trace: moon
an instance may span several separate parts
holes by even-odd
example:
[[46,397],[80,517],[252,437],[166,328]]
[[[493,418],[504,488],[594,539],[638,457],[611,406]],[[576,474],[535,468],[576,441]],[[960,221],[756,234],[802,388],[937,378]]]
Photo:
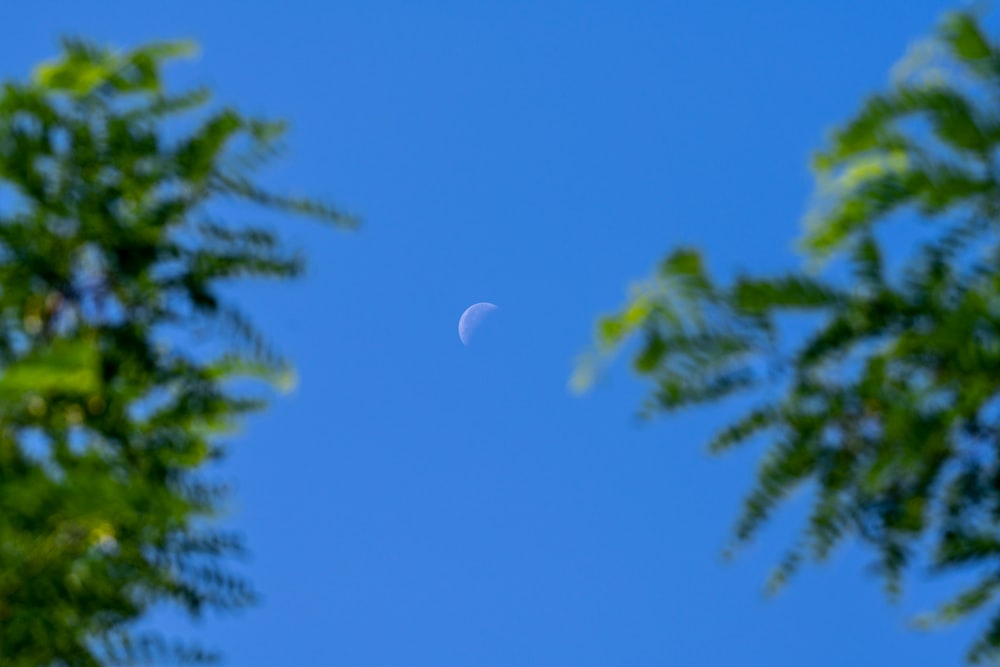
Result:
[[468,346],[472,336],[477,328],[490,313],[498,308],[495,304],[487,302],[481,302],[469,306],[463,313],[459,321],[458,328],[459,337],[464,345]]

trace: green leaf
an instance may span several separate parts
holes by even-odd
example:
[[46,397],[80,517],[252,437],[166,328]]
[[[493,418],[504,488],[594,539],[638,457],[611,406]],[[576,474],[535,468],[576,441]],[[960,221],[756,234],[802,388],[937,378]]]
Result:
[[977,61],[993,57],[994,53],[988,39],[980,29],[975,19],[971,15],[964,13],[953,13],[948,15],[941,30],[944,40],[958,57],[967,61]]
[[772,406],[767,406],[752,411],[733,423],[727,426],[708,443],[708,451],[713,454],[718,454],[726,451],[744,442],[756,434],[780,424],[780,411]]
[[837,290],[818,280],[796,275],[789,275],[780,278],[766,279],[757,279],[746,277],[739,278],[734,286],[732,297],[734,305],[741,311],[754,314],[766,313],[775,309],[814,309],[831,307],[837,304],[842,297]]
[[99,354],[91,341],[59,339],[44,347],[35,349],[31,353],[5,368],[0,376],[0,393],[8,399],[35,393],[44,394],[91,394],[99,389],[98,366]]

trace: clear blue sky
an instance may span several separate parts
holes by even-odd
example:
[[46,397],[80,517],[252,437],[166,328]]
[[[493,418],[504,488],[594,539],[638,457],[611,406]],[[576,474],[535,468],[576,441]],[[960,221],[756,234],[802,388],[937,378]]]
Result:
[[[887,80],[888,69],[912,39],[927,34],[950,3],[908,0],[872,2],[346,2],[13,0],[5,4],[0,76],[20,76],[56,51],[56,37],[70,32],[127,47],[152,38],[192,37],[203,45],[200,59],[171,67],[172,82],[208,82],[225,102],[293,122],[289,154],[266,180],[279,188],[322,194],[365,217],[363,231],[349,235],[288,219],[288,240],[309,251],[310,273],[299,283],[241,288],[241,300],[300,369],[299,389],[248,423],[223,471],[238,484],[232,524],[246,535],[254,556],[242,567],[264,594],[261,606],[233,617],[210,617],[192,629],[170,614],[156,620],[165,630],[204,638],[237,667],[584,666],[941,666],[957,664],[975,625],[927,635],[907,631],[906,619],[952,589],[916,579],[898,606],[888,604],[859,549],[847,548],[823,568],[809,568],[779,598],[763,599],[761,585],[801,518],[801,506],[785,513],[743,557],[727,565],[719,557],[760,449],[709,460],[702,446],[727,410],[706,410],[643,424],[635,418],[644,390],[623,368],[583,399],[565,390],[574,357],[589,343],[594,317],[620,304],[627,286],[677,243],[702,245],[716,271],[781,269],[798,262],[790,249],[812,185],[806,161],[828,130]],[[460,343],[455,326],[462,311],[477,300],[499,304],[469,348]]]

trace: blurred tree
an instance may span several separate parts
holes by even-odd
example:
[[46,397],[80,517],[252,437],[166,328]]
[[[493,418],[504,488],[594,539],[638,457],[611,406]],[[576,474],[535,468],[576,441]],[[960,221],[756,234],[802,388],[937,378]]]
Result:
[[[164,61],[191,52],[189,43],[158,43],[122,53],[67,39],[61,59],[39,67],[29,83],[7,83],[0,91],[0,526],[0,663],[5,667],[84,666],[168,660],[209,661],[214,656],[196,647],[177,646],[136,630],[137,623],[153,606],[174,602],[194,616],[208,608],[236,608],[254,600],[250,584],[225,570],[226,559],[243,549],[237,536],[216,530],[209,521],[222,510],[227,489],[206,476],[203,466],[223,454],[218,435],[242,415],[264,406],[265,395],[232,385],[241,376],[279,384],[290,371],[239,310],[219,296],[220,282],[246,276],[291,277],[303,269],[301,258],[283,249],[272,230],[218,220],[209,205],[216,200],[234,199],[352,227],[354,219],[316,201],[278,196],[260,188],[249,176],[277,152],[284,125],[245,117],[233,109],[207,112],[171,127],[168,121],[204,105],[210,95],[202,88],[176,95],[164,92],[160,75]],[[190,343],[193,326],[234,333],[211,353]]]
[[[678,249],[667,257],[653,277],[637,288],[621,311],[599,319],[595,348],[581,361],[571,382],[579,390],[589,386],[612,351],[637,338],[633,369],[654,384],[648,410],[669,412],[751,390],[760,404],[726,426],[708,446],[719,453],[758,436],[771,441],[734,530],[734,548],[746,544],[791,491],[809,482],[811,513],[798,541],[777,568],[769,587],[779,588],[804,560],[822,561],[845,539],[858,538],[877,552],[876,568],[894,595],[905,569],[923,556],[934,574],[962,569],[977,574],[976,583],[924,619],[927,623],[954,621],[990,604],[1000,590],[1000,187],[996,159],[1000,136],[1000,46],[986,37],[973,14],[949,14],[934,39],[923,42],[903,61],[890,91],[870,98],[855,118],[832,135],[830,146],[815,157],[819,193],[801,245],[809,263],[802,271],[774,277],[739,276],[725,287],[711,280],[696,249]],[[926,226],[932,239],[906,249],[887,244],[878,224],[907,212]],[[992,619],[967,656],[973,663],[1000,657],[1000,614],[994,604]],[[801,344],[783,342],[778,317],[790,313],[806,314],[808,334]],[[846,277],[822,277],[825,262],[840,256],[851,270]],[[900,261],[902,269],[889,272],[886,260]]]

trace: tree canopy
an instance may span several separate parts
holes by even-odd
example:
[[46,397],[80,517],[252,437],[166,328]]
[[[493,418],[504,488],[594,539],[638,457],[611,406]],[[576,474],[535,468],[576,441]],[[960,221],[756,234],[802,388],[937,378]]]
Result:
[[[242,202],[352,227],[357,220],[322,202],[282,196],[260,187],[253,173],[279,153],[284,124],[248,117],[233,108],[209,109],[207,89],[167,93],[162,77],[163,63],[193,50],[186,42],[153,43],[124,52],[66,39],[60,59],[39,66],[28,82],[6,82],[0,90],[0,654],[5,667],[60,665],[79,667],[172,659],[195,662],[213,659],[211,652],[136,631],[137,622],[157,605],[174,604],[191,614],[246,605],[255,599],[250,583],[226,569],[230,558],[244,551],[239,536],[220,530],[213,520],[224,508],[227,488],[203,472],[223,454],[222,436],[245,414],[264,407],[268,395],[233,380],[250,378],[281,386],[291,369],[220,289],[224,282],[253,277],[289,278],[303,271],[303,257],[284,248],[274,229],[219,219],[215,201]],[[214,333],[211,349],[191,343],[197,328]]]
[[[925,563],[935,575],[963,569],[979,575],[975,584],[959,592],[926,621],[949,622],[989,608],[993,616],[966,656],[973,663],[1000,657],[1000,477],[1000,189],[996,160],[1000,137],[1000,45],[987,36],[973,13],[949,13],[936,34],[904,60],[890,89],[867,100],[855,117],[836,130],[813,161],[819,187],[800,246],[808,263],[801,270],[771,277],[744,273],[725,285],[713,281],[697,248],[676,248],[618,312],[600,318],[595,349],[582,360],[572,381],[579,390],[588,387],[610,354],[635,339],[634,370],[653,385],[649,409],[665,413],[746,393],[758,404],[721,429],[708,448],[717,454],[755,438],[770,442],[734,530],[734,548],[748,543],[794,489],[809,485],[811,512],[799,538],[776,569],[770,587],[779,588],[805,560],[821,561],[847,539],[861,540],[876,553],[876,567],[891,594],[897,592],[908,567]],[[920,224],[930,239],[902,248],[884,231],[887,222]],[[778,319],[791,312],[808,316],[809,332],[802,342],[793,341]],[[848,267],[847,277],[829,270]]]

